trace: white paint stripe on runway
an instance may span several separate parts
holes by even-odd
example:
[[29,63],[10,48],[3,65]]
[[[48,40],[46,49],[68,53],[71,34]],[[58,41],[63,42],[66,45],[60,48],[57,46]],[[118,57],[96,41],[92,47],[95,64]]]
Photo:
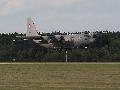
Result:
[[42,63],[38,62],[38,63],[37,62],[33,63],[29,63],[28,61],[28,63],[26,62],[24,63],[0,63],[0,65],[8,65],[6,64],[11,65],[9,64],[18,65],[16,64],[20,65],[25,64],[84,64],[82,65],[87,64],[85,65],[89,64],[87,65],[92,64],[107,64],[105,65],[110,64],[120,64],[120,62],[112,63],[60,63],[62,62],[58,63],[52,63],[46,62],[48,63]]

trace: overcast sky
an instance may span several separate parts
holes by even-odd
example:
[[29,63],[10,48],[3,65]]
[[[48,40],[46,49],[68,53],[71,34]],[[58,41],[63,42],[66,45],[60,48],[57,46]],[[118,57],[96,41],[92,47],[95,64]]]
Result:
[[57,31],[59,30],[63,32],[65,31],[68,32],[83,31],[88,30],[92,31],[101,30],[109,30],[114,31],[112,30],[119,31],[120,31],[120,0],[0,0],[0,32],[5,33],[14,32],[25,33],[26,31],[26,21],[27,17],[32,17],[36,25],[38,31],[41,32],[51,32],[56,30]]

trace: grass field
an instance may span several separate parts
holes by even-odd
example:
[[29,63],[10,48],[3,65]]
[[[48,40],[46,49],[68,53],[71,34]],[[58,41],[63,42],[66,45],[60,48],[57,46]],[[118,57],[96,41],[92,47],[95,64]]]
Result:
[[0,90],[120,90],[120,64],[74,64],[65,64],[59,63],[61,64],[55,63],[51,64],[0,64]]

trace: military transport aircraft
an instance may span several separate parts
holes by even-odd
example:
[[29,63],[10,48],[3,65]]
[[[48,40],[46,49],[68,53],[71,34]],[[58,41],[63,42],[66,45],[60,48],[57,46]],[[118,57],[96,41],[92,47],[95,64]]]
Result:
[[85,46],[90,44],[94,42],[95,40],[95,38],[93,38],[93,35],[83,33],[81,34],[77,34],[61,35],[45,36],[39,35],[36,29],[35,24],[31,18],[27,18],[27,29],[26,36],[17,37],[22,39],[25,40],[31,40],[36,43],[43,47],[53,49],[69,48],[78,48],[80,46]]

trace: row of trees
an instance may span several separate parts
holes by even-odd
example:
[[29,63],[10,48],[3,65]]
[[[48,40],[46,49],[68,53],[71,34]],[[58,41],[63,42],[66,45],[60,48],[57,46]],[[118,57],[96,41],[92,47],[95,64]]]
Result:
[[[7,62],[11,61],[26,62],[31,62],[29,61],[35,62],[33,61],[40,62],[65,62],[65,50],[59,51],[49,49],[49,50],[45,48],[41,47],[33,42],[29,41],[23,41],[13,42],[14,39],[17,39],[16,36],[22,36],[25,34],[11,33],[7,34],[0,34],[0,61]],[[99,33],[99,37],[96,37],[96,42],[92,45],[88,47],[90,48],[84,49],[86,48],[81,48],[70,50],[68,52],[68,61],[71,62],[119,62],[120,60],[120,32],[97,32]],[[50,33],[49,35],[51,35]]]

